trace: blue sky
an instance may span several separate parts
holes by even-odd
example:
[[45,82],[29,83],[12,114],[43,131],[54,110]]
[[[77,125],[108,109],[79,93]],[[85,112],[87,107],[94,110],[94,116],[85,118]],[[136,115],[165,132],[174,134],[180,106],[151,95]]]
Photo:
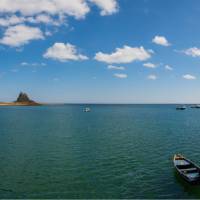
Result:
[[199,90],[200,80],[200,28],[199,24],[200,12],[200,0],[167,0],[163,1],[158,0],[53,0],[0,0],[0,56],[1,60],[0,71],[0,101],[13,101],[21,90],[26,92],[34,99],[41,102],[89,103],[200,103],[200,94]]

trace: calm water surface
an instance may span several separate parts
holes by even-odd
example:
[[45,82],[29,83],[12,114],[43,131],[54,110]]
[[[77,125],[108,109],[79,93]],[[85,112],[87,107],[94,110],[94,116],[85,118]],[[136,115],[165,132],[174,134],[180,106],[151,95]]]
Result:
[[188,109],[184,111],[176,111],[174,105],[91,105],[92,113],[83,113],[84,105],[64,105],[62,106],[24,107],[0,107],[0,198],[200,198],[200,186],[191,186],[184,182],[174,171],[172,163],[172,155],[179,152],[185,155],[200,164],[200,109]]

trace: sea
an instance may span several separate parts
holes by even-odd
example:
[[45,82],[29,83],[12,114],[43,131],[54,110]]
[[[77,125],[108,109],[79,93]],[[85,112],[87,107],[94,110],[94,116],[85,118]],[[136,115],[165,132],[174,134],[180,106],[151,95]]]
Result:
[[[200,185],[190,185],[181,178],[174,169],[172,159],[175,153],[180,153],[200,165],[200,109],[187,108],[184,112],[176,110],[176,105],[79,105],[67,104],[65,105],[57,105],[26,107],[0,107],[0,198],[47,199],[67,198],[74,199],[149,199],[185,199],[200,198]],[[92,112],[83,112],[85,107],[90,107]]]

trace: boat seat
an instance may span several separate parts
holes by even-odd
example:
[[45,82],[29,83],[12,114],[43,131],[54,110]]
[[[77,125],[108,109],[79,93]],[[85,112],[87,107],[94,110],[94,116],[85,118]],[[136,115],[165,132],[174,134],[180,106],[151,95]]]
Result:
[[175,165],[179,166],[183,166],[190,165],[190,163],[188,161],[184,160],[175,160],[174,163],[175,161]]
[[188,173],[186,176],[189,178],[199,178],[200,176],[198,172],[193,172],[195,173]]
[[196,168],[189,168],[187,169],[181,169],[181,171],[186,172],[199,170]]

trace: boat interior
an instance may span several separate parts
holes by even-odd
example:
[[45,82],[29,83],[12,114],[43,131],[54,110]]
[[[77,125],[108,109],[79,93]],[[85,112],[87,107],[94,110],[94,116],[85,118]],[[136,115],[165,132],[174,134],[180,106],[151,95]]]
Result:
[[177,168],[186,176],[190,179],[196,179],[200,178],[200,172],[198,168],[196,166],[185,159],[183,157],[177,156],[176,158],[175,156],[175,161],[174,161]]

